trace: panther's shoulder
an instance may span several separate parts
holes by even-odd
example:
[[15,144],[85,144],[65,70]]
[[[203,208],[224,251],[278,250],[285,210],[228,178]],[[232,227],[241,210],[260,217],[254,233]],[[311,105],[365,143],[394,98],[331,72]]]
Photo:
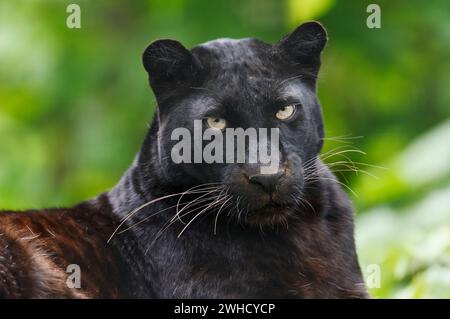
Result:
[[[116,253],[107,243],[108,236],[113,232],[116,222],[106,195],[102,195],[97,199],[80,204],[72,208],[24,211],[20,212],[5,211],[0,213],[0,297],[7,298],[65,298],[114,297],[119,296],[119,289],[115,278],[118,278],[118,257]],[[76,287],[76,278],[69,277],[79,269],[81,287]],[[75,285],[68,283],[73,278]]]

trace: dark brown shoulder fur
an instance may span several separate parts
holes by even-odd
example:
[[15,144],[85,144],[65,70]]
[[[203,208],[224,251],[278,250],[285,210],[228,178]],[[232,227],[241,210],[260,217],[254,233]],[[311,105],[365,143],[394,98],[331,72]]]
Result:
[[[112,233],[116,224],[113,219],[110,205],[106,195],[101,195],[98,199],[84,203],[69,209],[55,209],[38,211],[16,212],[0,212],[0,298],[111,298],[120,297],[121,285],[118,279],[120,270],[120,259],[112,246],[107,244],[108,234]],[[67,284],[68,276],[73,273],[67,267],[72,264],[79,265],[81,277],[81,288],[72,288]]]

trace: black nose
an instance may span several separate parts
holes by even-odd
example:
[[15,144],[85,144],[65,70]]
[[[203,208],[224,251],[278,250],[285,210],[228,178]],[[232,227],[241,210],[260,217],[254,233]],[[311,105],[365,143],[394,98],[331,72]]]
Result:
[[258,174],[249,176],[249,181],[252,183],[260,185],[266,192],[271,193],[273,192],[278,181],[283,175],[284,173],[281,171],[274,174]]

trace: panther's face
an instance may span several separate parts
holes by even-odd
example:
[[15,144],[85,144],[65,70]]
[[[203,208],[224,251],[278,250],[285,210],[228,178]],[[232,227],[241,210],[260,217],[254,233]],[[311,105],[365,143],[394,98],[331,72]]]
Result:
[[[247,222],[261,224],[282,220],[289,207],[298,205],[304,191],[304,170],[316,157],[322,146],[323,128],[320,106],[315,93],[315,81],[320,64],[320,54],[326,42],[326,33],[320,24],[313,22],[303,25],[273,46],[254,39],[233,40],[229,39],[220,39],[200,45],[189,51],[176,41],[160,40],[151,44],[144,53],[144,65],[149,74],[150,82],[158,101],[158,155],[167,179],[175,185],[190,187],[198,185],[219,185],[226,192],[229,204],[236,205],[239,217],[244,216]],[[251,158],[251,151],[256,157]]]

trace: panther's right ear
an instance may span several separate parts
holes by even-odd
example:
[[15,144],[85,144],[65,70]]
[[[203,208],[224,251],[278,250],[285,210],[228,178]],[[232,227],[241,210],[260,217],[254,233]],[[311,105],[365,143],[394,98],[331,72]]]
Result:
[[174,87],[188,83],[192,78],[195,73],[196,63],[194,58],[190,51],[185,48],[182,44],[174,40],[166,39],[162,39],[152,42],[145,50],[142,57],[144,67],[148,73],[150,84],[154,92],[157,97],[166,91],[174,88]]

